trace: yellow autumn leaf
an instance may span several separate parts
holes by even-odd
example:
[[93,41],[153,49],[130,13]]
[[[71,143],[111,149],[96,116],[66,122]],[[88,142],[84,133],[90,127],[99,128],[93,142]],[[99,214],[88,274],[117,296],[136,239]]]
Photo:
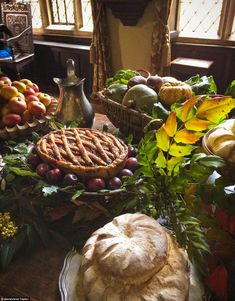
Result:
[[180,163],[184,161],[184,158],[182,157],[172,157],[171,159],[167,161],[167,164],[168,176],[171,176],[172,174],[173,171],[175,176],[179,171],[179,169]]
[[185,128],[188,130],[199,131],[203,131],[207,129],[208,129],[209,126],[214,125],[214,123],[210,121],[197,118],[198,117],[194,117],[190,119],[185,123]]
[[182,145],[174,143],[170,146],[168,154],[169,153],[171,156],[178,157],[183,157],[191,154],[191,152],[197,147],[190,145]]
[[214,123],[217,123],[226,117],[229,112],[234,108],[235,108],[235,99],[232,98],[228,96],[223,96],[225,97],[217,97],[205,99],[198,108],[195,116],[201,119],[206,119]]
[[173,111],[171,111],[167,119],[166,120],[165,124],[163,126],[164,129],[168,135],[168,136],[173,137],[175,134],[177,130],[177,126],[176,113]]
[[158,153],[158,155],[155,161],[156,164],[161,168],[165,168],[166,166],[166,159],[164,155],[162,150],[161,149]]
[[193,144],[199,140],[203,135],[204,137],[204,133],[192,131],[186,129],[182,129],[182,130],[177,131],[174,137],[174,139],[176,143]]
[[197,102],[201,97],[202,96],[195,96],[193,97],[192,97],[186,101],[184,103],[181,109],[181,115],[180,119],[184,122],[188,120],[191,117],[190,114],[192,108]]
[[163,125],[156,133],[157,147],[164,151],[168,151],[170,143],[169,137],[163,127]]

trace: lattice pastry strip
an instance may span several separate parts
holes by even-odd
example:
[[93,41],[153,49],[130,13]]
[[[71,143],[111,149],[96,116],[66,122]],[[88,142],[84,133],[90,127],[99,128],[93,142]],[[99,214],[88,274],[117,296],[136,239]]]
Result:
[[125,164],[128,153],[128,148],[123,141],[109,133],[91,129],[75,128],[63,129],[51,132],[40,139],[37,143],[36,148],[38,153],[42,159],[50,164],[59,168],[67,172],[73,172],[84,177],[98,177],[109,178],[115,175]]

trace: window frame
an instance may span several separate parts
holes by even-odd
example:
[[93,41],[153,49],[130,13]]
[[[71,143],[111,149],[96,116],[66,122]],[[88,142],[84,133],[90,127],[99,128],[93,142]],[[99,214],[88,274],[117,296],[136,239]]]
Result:
[[82,16],[82,5],[81,0],[73,0],[74,4],[75,25],[58,25],[52,24],[52,16],[51,11],[50,0],[38,0],[39,2],[40,9],[42,22],[42,27],[40,28],[33,28],[33,34],[36,35],[56,35],[81,38],[91,38],[92,36],[92,31],[88,31],[85,29],[83,29]]
[[226,46],[235,46],[235,41],[230,40],[226,37],[231,33],[233,24],[233,13],[235,10],[235,0],[223,0],[222,8],[219,26],[218,31],[218,35],[219,33],[218,39],[198,38],[189,37],[185,37],[179,36],[179,29],[178,27],[180,15],[180,0],[173,0],[172,6],[172,10],[170,14],[169,20],[169,24],[171,35],[176,42],[194,44],[206,44]]

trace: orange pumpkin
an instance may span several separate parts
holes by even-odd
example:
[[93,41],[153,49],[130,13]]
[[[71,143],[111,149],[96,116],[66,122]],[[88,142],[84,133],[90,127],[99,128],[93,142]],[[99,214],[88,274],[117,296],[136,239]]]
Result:
[[175,82],[170,82],[163,84],[159,91],[159,97],[162,102],[167,105],[170,105],[176,102],[182,102],[191,97],[192,95],[192,91],[191,87],[187,84],[183,82],[179,81]]

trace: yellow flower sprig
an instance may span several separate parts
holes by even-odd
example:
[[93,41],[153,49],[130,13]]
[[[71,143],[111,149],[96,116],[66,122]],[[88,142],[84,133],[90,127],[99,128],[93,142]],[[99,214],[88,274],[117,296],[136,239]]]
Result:
[[15,224],[11,219],[10,213],[9,212],[1,213],[0,211],[0,236],[4,239],[6,239],[14,236],[16,233],[18,229],[18,228]]

